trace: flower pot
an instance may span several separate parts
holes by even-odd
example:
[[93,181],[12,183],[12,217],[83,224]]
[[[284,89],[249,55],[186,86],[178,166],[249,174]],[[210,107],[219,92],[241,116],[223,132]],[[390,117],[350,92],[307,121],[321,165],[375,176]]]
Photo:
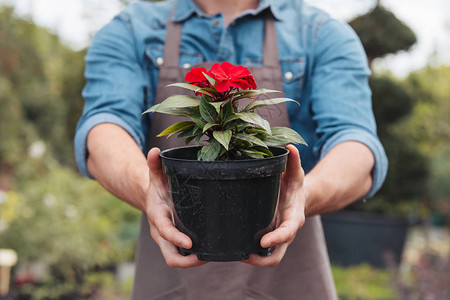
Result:
[[275,228],[275,214],[279,192],[281,174],[285,169],[287,158],[288,150],[277,147],[269,147],[275,156],[263,159],[230,161],[196,161],[198,147],[182,147],[168,150],[161,152],[163,169],[169,178],[172,196],[175,226],[193,240],[193,247],[189,249],[179,249],[181,254],[186,255],[195,253],[200,261],[236,261],[248,259],[251,253],[266,255],[271,254],[272,248],[265,249],[260,246],[260,240],[263,235]]
[[331,262],[345,266],[367,263],[375,267],[384,268],[388,264],[386,254],[392,255],[393,261],[396,265],[400,264],[407,233],[408,228],[410,223],[408,219],[399,217],[391,217],[380,215],[346,210],[327,214],[322,216],[325,237]]

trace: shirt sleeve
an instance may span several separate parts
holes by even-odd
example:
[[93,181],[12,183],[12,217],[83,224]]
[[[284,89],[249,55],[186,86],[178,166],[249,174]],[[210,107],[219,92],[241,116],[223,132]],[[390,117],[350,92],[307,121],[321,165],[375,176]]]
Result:
[[386,176],[388,163],[384,149],[376,134],[376,124],[372,110],[371,93],[368,83],[368,78],[370,74],[365,53],[358,37],[348,24],[330,19],[324,23],[317,36],[314,54],[311,87],[311,98],[313,118],[317,125],[316,133],[319,138],[313,146],[313,151],[322,157],[326,155],[337,144],[347,141],[358,141],[367,146],[373,153],[375,160],[375,165],[372,171],[373,184],[365,198],[372,197],[380,188]]
[[139,60],[136,49],[131,26],[127,21],[118,16],[97,33],[89,49],[85,59],[86,63],[85,77],[87,81],[83,91],[83,96],[86,101],[82,116],[78,123],[74,140],[75,154],[77,164],[81,173],[88,177],[92,178],[87,169],[86,162],[88,155],[86,141],[88,134],[93,127],[101,123],[112,123],[120,126],[130,134],[142,150],[144,146],[145,123],[141,115],[145,108],[145,96],[148,89],[146,77],[142,64]]

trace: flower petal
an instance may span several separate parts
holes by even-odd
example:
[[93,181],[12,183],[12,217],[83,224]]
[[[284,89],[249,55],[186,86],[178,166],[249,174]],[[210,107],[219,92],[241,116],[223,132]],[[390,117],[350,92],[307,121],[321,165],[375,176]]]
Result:
[[215,88],[217,91],[221,93],[227,91],[231,86],[231,82],[227,80],[223,80],[225,81],[216,81]]

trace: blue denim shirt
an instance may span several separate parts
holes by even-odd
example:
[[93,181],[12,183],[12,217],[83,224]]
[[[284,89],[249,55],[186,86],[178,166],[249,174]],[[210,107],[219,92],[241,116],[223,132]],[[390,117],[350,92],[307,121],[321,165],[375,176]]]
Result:
[[369,70],[365,53],[357,36],[347,24],[331,18],[321,10],[307,5],[301,0],[261,0],[257,9],[244,11],[225,28],[222,14],[208,16],[191,0],[161,2],[133,2],[96,34],[86,57],[86,85],[82,93],[86,102],[82,116],[78,124],[75,139],[76,160],[82,173],[90,178],[86,165],[86,139],[89,132],[95,125],[102,123],[114,123],[125,129],[143,150],[150,123],[149,116],[142,117],[141,113],[153,104],[157,86],[159,66],[163,63],[162,56],[168,18],[172,7],[176,5],[173,17],[174,22],[183,22],[183,27],[180,52],[180,66],[186,67],[204,61],[227,61],[234,64],[251,65],[261,65],[264,24],[264,15],[269,9],[275,18],[280,62],[283,76],[283,87],[286,96],[297,100],[301,103],[300,107],[294,103],[287,103],[291,126],[303,136],[310,147],[299,146],[303,167],[306,173],[312,169],[316,162],[335,146],[345,141],[358,141],[368,146],[373,152],[375,159],[372,188],[366,197],[371,197],[381,187],[387,172],[387,159],[383,148],[376,134],[376,126],[371,107],[371,92],[368,85]]

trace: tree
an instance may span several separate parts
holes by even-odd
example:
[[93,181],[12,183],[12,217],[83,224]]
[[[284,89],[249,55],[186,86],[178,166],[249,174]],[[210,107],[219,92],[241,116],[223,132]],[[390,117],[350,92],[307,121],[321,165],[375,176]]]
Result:
[[430,173],[430,184],[429,193],[431,200],[430,204],[433,209],[450,216],[450,139],[450,126],[448,120],[450,113],[450,84],[450,66],[441,66],[439,67],[426,67],[409,75],[404,84],[406,89],[417,98],[417,104],[409,116],[396,130],[397,133],[402,133],[407,136],[411,143],[415,144],[419,152],[426,157],[431,162]]
[[[351,205],[350,209],[380,212],[390,214],[402,214],[417,211],[417,207],[427,194],[427,182],[429,171],[429,164],[427,158],[421,154],[416,145],[409,140],[404,134],[396,129],[413,109],[416,102],[416,95],[409,93],[402,84],[390,76],[384,75],[373,75],[369,81],[373,94],[373,108],[377,123],[379,137],[385,148],[390,164],[389,170],[385,183],[375,198],[366,203],[358,202]],[[377,3],[376,7],[365,15],[356,18],[349,23],[361,39],[369,61],[387,54],[409,49],[416,41],[416,37],[409,27],[399,20],[390,12]]]
[[[84,84],[83,74],[85,49],[77,53],[62,43],[57,36],[27,20],[16,16],[12,8],[0,6],[0,206],[0,246],[17,250],[20,262],[42,262],[50,269],[50,276],[38,286],[28,287],[29,293],[36,299],[69,299],[67,295],[79,299],[85,293],[82,289],[94,271],[103,269],[132,258],[139,227],[139,212],[110,195],[95,182],[86,179],[76,172],[72,144],[75,125],[81,113],[83,102],[81,91]],[[32,151],[37,144],[40,151]],[[95,287],[89,287],[88,293]]]
[[[74,133],[74,121],[81,113],[82,105],[81,90],[84,84],[83,75],[83,52],[77,53],[61,43],[58,37],[28,20],[15,17],[13,9],[9,7],[2,7],[0,11],[0,60],[0,77],[4,86],[9,85],[10,93],[8,99],[2,97],[2,101],[9,101],[15,97],[20,103],[15,105],[20,106],[21,118],[9,125],[18,128],[26,127],[33,128],[39,138],[44,140],[50,150],[58,161],[74,167],[73,151],[71,146]],[[6,139],[11,141],[15,136],[12,131],[7,131],[2,134],[10,136]],[[17,140],[20,135],[16,135]]]
[[349,23],[357,32],[362,42],[370,63],[371,61],[377,57],[381,57],[387,54],[393,54],[403,50],[405,51],[411,48],[411,46],[415,44],[417,40],[414,32],[391,12],[383,7],[377,1],[377,6],[368,13],[354,19]]

